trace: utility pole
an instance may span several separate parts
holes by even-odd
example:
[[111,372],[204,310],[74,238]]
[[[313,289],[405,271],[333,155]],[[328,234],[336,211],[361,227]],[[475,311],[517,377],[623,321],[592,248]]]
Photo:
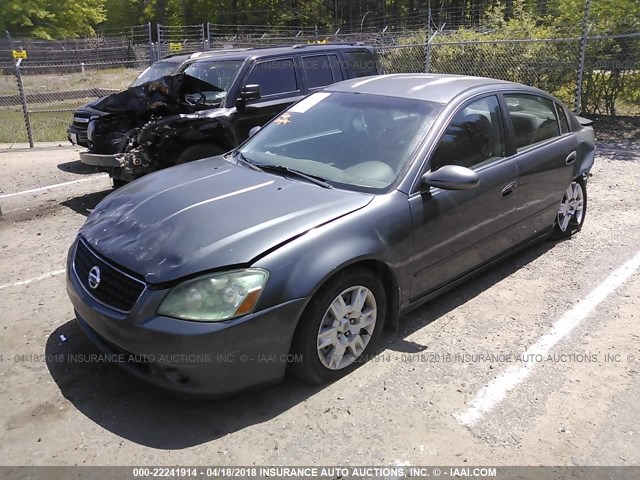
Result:
[[382,9],[383,23],[382,28],[383,26],[383,31],[386,27],[386,0],[382,0]]
[[585,0],[585,5],[582,29],[582,33],[580,47],[580,53],[577,73],[574,106],[574,110],[577,114],[581,114],[582,106],[581,101],[583,77],[584,75],[584,67],[586,55],[586,49],[590,27],[589,24],[589,13],[591,0]]

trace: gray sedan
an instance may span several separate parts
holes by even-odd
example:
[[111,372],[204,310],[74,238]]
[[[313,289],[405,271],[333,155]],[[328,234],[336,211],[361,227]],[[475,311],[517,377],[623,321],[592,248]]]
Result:
[[151,174],[113,193],[99,204],[84,225],[69,252],[67,286],[79,326],[95,344],[128,371],[154,384],[188,395],[218,396],[281,380],[287,368],[313,384],[328,382],[347,374],[372,355],[385,327],[396,328],[401,315],[521,248],[547,237],[566,238],[583,227],[587,205],[586,182],[594,157],[594,133],[589,121],[573,115],[558,99],[542,91],[514,83],[475,77],[418,74],[379,76],[349,80],[315,92],[279,115],[235,151]]

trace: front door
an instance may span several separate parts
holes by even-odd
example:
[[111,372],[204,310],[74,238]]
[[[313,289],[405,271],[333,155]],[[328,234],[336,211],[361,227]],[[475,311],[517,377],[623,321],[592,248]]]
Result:
[[238,141],[242,142],[248,137],[250,129],[256,126],[262,126],[289,106],[303,97],[301,81],[297,73],[294,58],[284,58],[280,59],[266,60],[255,64],[242,85],[259,85],[261,97],[236,110],[231,119],[238,134]]
[[475,100],[461,108],[450,123],[427,165],[433,172],[444,165],[453,164],[473,169],[480,178],[479,186],[469,190],[446,190],[432,187],[427,190],[413,194],[410,198],[410,205],[414,227],[414,248],[413,265],[414,276],[411,295],[414,300],[482,264],[510,248],[516,240],[514,230],[517,220],[517,168],[514,161],[506,155],[505,134],[499,100],[492,95]]

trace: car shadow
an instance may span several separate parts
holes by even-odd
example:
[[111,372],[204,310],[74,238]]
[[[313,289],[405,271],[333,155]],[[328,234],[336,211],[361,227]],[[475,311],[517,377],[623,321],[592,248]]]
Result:
[[59,203],[87,217],[93,210],[98,203],[114,190],[111,189],[107,189],[101,191],[89,193],[68,199]]
[[[116,366],[94,358],[99,353],[72,319],[54,331],[47,340],[46,351],[47,367],[61,392],[79,411],[104,428],[117,435],[139,444],[158,449],[183,449],[204,443],[269,420],[311,397],[325,387],[309,386],[288,375],[281,384],[227,399],[205,402],[188,401],[170,396],[130,376]],[[410,313],[401,320],[400,327],[395,333],[387,332],[379,348],[412,353],[426,350],[426,346],[405,340],[410,334],[434,322],[457,306],[467,302],[554,247],[552,242],[543,242],[526,250]]]
[[62,171],[69,173],[82,174],[92,174],[99,173],[99,169],[96,167],[84,164],[79,159],[74,161],[64,162],[57,165],[57,168]]
[[461,285],[413,310],[402,317],[396,336],[390,338],[384,348],[404,353],[415,353],[428,349],[425,346],[404,340],[404,338],[444,316],[457,307],[468,302],[486,290],[509,276],[552,249],[559,241],[547,240],[536,244],[510,257],[504,261],[488,269]]

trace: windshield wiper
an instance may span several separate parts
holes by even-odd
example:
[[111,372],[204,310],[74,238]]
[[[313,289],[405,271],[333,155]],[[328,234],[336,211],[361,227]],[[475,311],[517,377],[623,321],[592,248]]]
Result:
[[307,174],[298,170],[282,165],[258,164],[257,163],[257,167],[264,171],[270,171],[282,173],[285,173],[305,179],[310,182],[325,188],[331,189],[333,186],[326,182],[324,178],[314,175]]
[[260,167],[246,159],[239,149],[237,150],[232,153],[232,158],[238,162],[238,163],[242,163],[243,165],[247,166],[253,170],[258,171],[263,171]]

